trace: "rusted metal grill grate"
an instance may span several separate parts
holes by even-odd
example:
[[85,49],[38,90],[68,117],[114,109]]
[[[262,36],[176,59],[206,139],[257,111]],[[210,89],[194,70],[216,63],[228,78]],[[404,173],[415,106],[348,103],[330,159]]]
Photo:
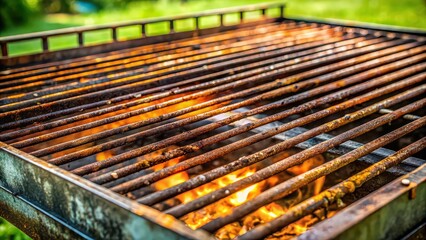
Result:
[[[426,146],[425,133],[426,49],[425,39],[420,36],[285,19],[245,26],[233,30],[168,42],[151,44],[107,53],[7,69],[0,78],[0,141],[145,205],[150,206],[182,220],[195,229],[200,228],[220,237],[246,239],[284,237],[276,233],[313,213],[319,221],[327,217],[327,212],[318,217],[317,210],[326,209],[354,191],[375,176],[391,172],[397,176],[412,171],[426,162],[418,158]],[[322,185],[312,195],[305,195],[301,189],[354,164],[362,164],[359,170],[338,181],[336,186]],[[209,206],[216,205],[262,183],[262,190],[247,195],[244,199],[220,213],[208,214]],[[251,217],[258,209],[268,210],[269,217],[245,229],[228,227]],[[304,196],[291,198],[294,202],[282,211],[273,212],[270,207],[296,193]],[[281,176],[309,161],[315,161],[302,172],[294,172],[290,178]],[[221,186],[221,180],[230,176],[239,176]],[[324,160],[326,152],[340,155]],[[203,189],[213,183],[215,187],[199,193]],[[200,213],[208,215],[208,219],[199,218]],[[373,154],[382,161],[371,161]],[[296,233],[291,232],[283,234],[289,238]],[[396,152],[384,149],[391,146]]]

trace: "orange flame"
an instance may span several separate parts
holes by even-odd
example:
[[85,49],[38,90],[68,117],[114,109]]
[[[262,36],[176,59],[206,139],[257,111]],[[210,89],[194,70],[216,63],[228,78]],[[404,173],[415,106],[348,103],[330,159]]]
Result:
[[[192,212],[180,218],[192,229],[196,229],[217,218],[231,213],[234,207],[238,206],[253,198],[259,194],[266,188],[276,185],[280,182],[280,178],[276,175],[266,180],[252,185],[197,211]],[[255,212],[245,217],[239,222],[230,224],[218,230],[215,235],[220,239],[229,239],[245,233],[259,224],[271,221],[285,213],[286,208],[277,203],[273,202],[259,209]],[[181,203],[186,203],[247,177],[255,173],[257,169],[248,167],[236,171],[222,177],[192,190],[181,194],[176,197]],[[190,178],[186,172],[182,172],[171,176],[155,184],[156,190],[162,190],[186,181]],[[324,159],[320,156],[306,160],[303,164],[288,169],[289,174],[297,175],[309,170],[323,163]],[[307,230],[310,225],[310,221],[298,221],[290,228],[286,228],[284,235],[294,236],[302,233]],[[320,191],[325,179],[319,179],[307,187],[309,195],[316,194]],[[303,196],[299,194],[295,202],[301,201]],[[156,169],[160,169],[167,166],[163,164]],[[173,164],[176,164],[178,160],[174,160]],[[314,191],[309,191],[313,187]],[[308,216],[311,221],[312,217]]]

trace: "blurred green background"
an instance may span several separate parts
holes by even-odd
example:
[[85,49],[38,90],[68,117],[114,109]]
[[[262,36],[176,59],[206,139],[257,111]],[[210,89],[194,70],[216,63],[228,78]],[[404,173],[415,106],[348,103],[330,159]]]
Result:
[[[168,16],[205,10],[266,2],[271,1],[253,0],[0,0],[0,36],[5,36],[77,26],[90,25],[162,16]],[[426,0],[353,0],[349,1],[329,0],[285,0],[287,7],[285,13],[290,16],[307,16],[350,20],[426,29]],[[41,51],[41,45],[39,41],[27,41],[9,45],[9,54],[14,55]],[[26,235],[15,228],[11,224],[0,218],[0,239],[29,239]],[[55,49],[62,49],[76,46],[76,36],[71,36],[51,38],[49,44]],[[110,41],[110,32],[94,32],[84,37],[91,43]],[[132,28],[119,30],[119,35],[122,39],[136,37],[135,33],[140,31]],[[153,26],[154,28],[148,29],[148,33],[159,34],[166,30],[166,26]],[[175,27],[183,29],[191,26],[193,22],[180,22]]]
[[[168,16],[211,9],[267,2],[260,0],[0,0],[6,3],[0,7],[0,36],[4,36],[85,25],[90,25],[161,16]],[[327,0],[284,0],[287,4],[286,14],[293,16],[308,16],[351,20],[426,29],[426,0],[353,0],[349,1]],[[17,55],[27,53],[41,52],[41,40],[30,40],[22,42],[9,44],[9,55]],[[53,50],[77,47],[77,37],[74,35],[69,35],[49,38],[49,44]],[[108,30],[85,33],[85,42],[90,44],[111,41],[111,35]],[[140,31],[138,26],[124,28],[120,28],[118,34],[121,39],[137,38]],[[148,34],[161,34],[167,30],[167,24],[148,26]],[[176,23],[176,29],[190,29],[193,22],[189,21],[181,21]],[[202,23],[214,21],[214,19],[203,19]],[[236,14],[234,20],[238,20]]]

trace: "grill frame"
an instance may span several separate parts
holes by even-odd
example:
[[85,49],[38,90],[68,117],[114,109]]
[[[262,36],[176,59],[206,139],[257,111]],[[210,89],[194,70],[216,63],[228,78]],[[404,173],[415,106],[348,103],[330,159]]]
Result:
[[[202,12],[169,17],[162,17],[124,22],[120,23],[68,28],[63,29],[4,37],[0,37],[0,47],[1,51],[0,66],[0,70],[12,66],[19,66],[37,62],[38,63],[53,61],[63,59],[80,57],[92,54],[107,53],[111,51],[162,42],[173,41],[188,38],[195,36],[201,36],[237,29],[244,26],[250,26],[273,21],[279,21],[284,18],[284,11],[285,5],[280,3],[271,3],[267,4],[260,4],[229,8]],[[41,40],[42,48],[41,53],[18,56],[9,56],[8,51],[8,44],[11,43],[36,39]],[[78,34],[78,47],[64,50],[54,51],[49,51],[48,38],[50,37],[71,35],[69,34]],[[83,33],[89,32],[99,30],[111,30],[112,36],[112,42],[99,44],[88,45],[84,45]],[[121,41],[117,38],[117,29],[121,27],[136,26],[140,25],[142,34],[141,38],[131,40]],[[162,23],[164,22],[168,23],[169,33],[155,36],[147,36],[145,31],[148,24]],[[176,32],[174,28],[174,22],[178,20],[185,20],[188,19],[195,19],[195,29],[191,31]],[[220,16],[220,25],[216,27],[202,29],[199,25],[200,17]],[[259,10],[264,18],[256,21],[244,23],[244,13]],[[224,25],[224,18],[225,14],[232,14],[237,13],[240,15],[239,24]],[[266,16],[266,11],[275,8],[280,8],[280,16],[275,18],[270,18]]]
[[[400,177],[388,184],[351,205],[343,209],[336,215],[319,223],[312,229],[307,231],[299,236],[300,240],[317,239],[382,239],[386,236],[387,239],[410,239],[410,233],[414,235],[422,229],[426,220],[425,212],[426,208],[423,203],[426,201],[426,165],[424,164],[413,171]],[[408,179],[410,181],[410,185],[405,185],[401,182]],[[392,230],[396,226],[398,226],[398,231]],[[415,210],[411,210],[414,206]]]
[[[211,235],[201,230],[194,231],[185,226],[182,222],[150,208],[133,202],[122,196],[82,178],[78,177],[8,145],[0,142],[0,159],[7,164],[0,165],[0,173],[6,173],[0,180],[0,199],[2,199],[0,215],[4,216],[32,236],[39,237],[102,238],[106,237],[135,238],[149,234],[154,240],[160,237],[198,239],[210,239]],[[380,35],[393,34],[398,37],[405,38],[426,36],[426,32],[414,30],[340,22],[295,18],[285,18],[281,17],[230,26],[221,26],[216,28],[179,33],[174,33],[142,39],[81,48],[16,57],[5,57],[1,59],[2,66],[14,66],[43,61],[49,62],[60,58],[75,57],[83,54],[104,52],[144,44],[157,42],[172,41],[198,35],[208,35],[213,33],[231,30],[239,27],[262,24],[272,21],[281,21],[285,19],[304,22],[314,22],[343,27],[355,32],[367,31]],[[71,203],[81,202],[83,204],[77,209],[88,218],[84,220],[77,216],[71,217],[71,212],[77,210],[73,207],[61,205],[51,201],[53,199],[63,199]],[[375,162],[382,156],[390,155],[393,151],[385,149],[380,149],[362,158],[368,162]],[[339,148],[330,150],[334,154],[341,154],[359,147],[360,143],[350,142],[341,145]],[[118,212],[117,217],[105,216],[99,216],[87,210],[99,205],[103,206],[104,212]],[[284,6],[275,4],[229,10],[222,12],[213,12],[217,14],[222,14],[228,11],[237,12],[274,7],[284,8]],[[406,189],[398,193],[388,203],[396,204],[402,204],[403,198],[407,193]],[[418,197],[416,201],[408,201],[407,214],[419,211]],[[418,166],[419,160],[415,158],[410,158],[404,161],[408,167]],[[425,186],[423,177],[415,187],[418,192],[424,192]],[[414,172],[403,177],[412,179],[415,174],[424,172],[424,165]],[[355,222],[348,222],[340,229],[341,233],[348,231]],[[390,209],[391,204],[383,206],[374,205],[375,209],[379,208]],[[180,18],[162,18],[158,21],[172,21]],[[37,223],[33,220],[35,215],[44,220]],[[314,138],[311,146],[315,145],[314,141],[320,141],[325,139]],[[375,217],[373,211],[366,214],[371,218]],[[188,17],[198,18],[201,14],[194,14]],[[10,40],[1,38],[0,42],[4,43]],[[105,230],[99,230],[99,226],[103,226]],[[37,227],[46,231],[36,231]],[[129,219],[123,223],[122,218]],[[328,238],[325,234],[320,238]],[[393,181],[392,186],[398,184]],[[114,229],[113,233],[107,229]]]

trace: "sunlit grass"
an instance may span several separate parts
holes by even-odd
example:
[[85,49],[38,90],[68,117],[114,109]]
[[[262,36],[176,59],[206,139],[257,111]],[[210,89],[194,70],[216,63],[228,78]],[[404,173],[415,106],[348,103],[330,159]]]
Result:
[[[341,19],[392,25],[426,29],[426,5],[424,0],[358,0],[346,1],[324,0],[287,0],[286,16],[302,16]],[[56,14],[47,16],[24,25],[8,29],[0,33],[0,36],[4,36],[62,28],[124,21],[163,16],[168,16],[205,10],[265,2],[260,0],[235,0],[231,1],[219,0],[194,0],[184,3],[180,1],[161,0],[157,1],[136,1],[121,9],[110,9],[95,13],[79,15]],[[10,55],[39,52],[41,51],[41,41],[29,41],[21,43],[11,44],[9,48]],[[49,41],[52,50],[71,48],[77,46],[76,36],[71,36],[58,37]],[[84,34],[87,43],[92,44],[111,41],[111,33],[107,31]],[[123,29],[119,31],[119,40],[132,39],[140,37],[140,30],[135,27],[131,29]],[[148,34],[155,35],[167,33],[168,28],[166,24],[159,24],[146,27]],[[176,30],[181,31],[193,29],[193,21],[180,21],[176,23]],[[201,27],[214,26],[217,20],[205,18],[201,22]],[[238,16],[234,16],[232,20],[236,20]]]
[[0,239],[21,240],[28,240],[32,238],[30,238],[18,229],[8,222],[0,217]]

